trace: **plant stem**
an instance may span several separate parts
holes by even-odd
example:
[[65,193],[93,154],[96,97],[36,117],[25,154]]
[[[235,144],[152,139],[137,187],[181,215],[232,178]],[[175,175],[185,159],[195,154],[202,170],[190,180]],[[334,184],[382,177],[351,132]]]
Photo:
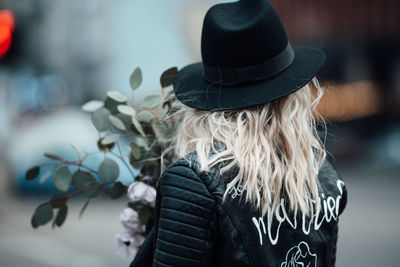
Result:
[[119,153],[119,155],[117,155],[114,153],[112,153],[121,159],[121,160],[124,164],[130,173],[134,181],[135,177],[135,176],[129,164],[126,162],[121,150],[120,146],[118,142],[119,141],[115,142],[117,146]]
[[71,161],[63,160],[63,162],[61,163],[66,164],[73,165],[75,166],[82,167],[94,173],[99,174],[97,173],[99,172],[94,169],[86,165],[82,164],[82,161],[77,162],[75,161]]

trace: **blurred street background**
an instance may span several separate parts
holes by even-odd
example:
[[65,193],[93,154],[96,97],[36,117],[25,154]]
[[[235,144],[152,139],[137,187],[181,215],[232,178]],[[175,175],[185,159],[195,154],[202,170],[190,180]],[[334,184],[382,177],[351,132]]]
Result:
[[[85,201],[78,198],[71,203],[67,220],[61,228],[52,230],[50,224],[33,230],[30,221],[34,209],[57,191],[50,180],[43,184],[25,181],[25,171],[32,166],[46,161],[42,153],[49,152],[69,158],[74,158],[73,144],[89,152],[97,151],[97,132],[90,122],[90,115],[80,110],[81,105],[92,99],[105,100],[107,90],[118,90],[130,96],[129,76],[135,67],[140,66],[143,72],[143,84],[135,93],[135,101],[139,101],[146,95],[160,92],[159,77],[163,71],[172,66],[182,67],[200,59],[200,40],[202,19],[209,6],[222,1],[168,0],[118,0],[114,1],[98,0],[0,0],[0,249],[0,267],[128,266],[131,261],[116,254],[113,235],[123,231],[119,216],[126,203],[123,199],[117,201],[101,198],[91,203],[82,218],[78,220],[78,214]],[[318,46],[327,53],[327,61],[318,78],[328,91],[320,109],[328,120],[326,142],[330,160],[346,182],[349,193],[348,205],[341,219],[337,261],[337,266],[397,267],[400,247],[399,211],[400,193],[400,0],[333,0],[315,1],[271,0],[282,20],[292,44]],[[131,183],[128,170],[121,165],[120,181],[126,184]],[[88,165],[96,166],[100,163],[94,158]]]

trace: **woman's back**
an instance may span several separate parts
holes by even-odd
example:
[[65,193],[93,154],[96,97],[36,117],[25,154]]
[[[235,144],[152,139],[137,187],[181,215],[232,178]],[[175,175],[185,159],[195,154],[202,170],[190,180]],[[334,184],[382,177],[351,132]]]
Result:
[[[190,153],[184,158],[179,159],[166,170],[160,179],[156,207],[155,225],[151,240],[146,250],[145,245],[131,266],[146,266],[145,259],[153,259],[156,266],[334,266],[336,251],[338,217],[346,205],[347,193],[344,183],[328,161],[324,162],[318,177],[320,184],[320,209],[316,209],[315,217],[311,218],[300,215],[296,217],[285,205],[284,199],[275,214],[269,214],[262,216],[248,203],[241,201],[243,190],[234,186],[225,202],[222,200],[227,184],[234,175],[236,171],[227,172],[222,180],[218,173],[223,163],[216,165],[208,172],[200,171],[196,158],[196,153]],[[145,251],[154,251],[153,255],[139,255]]]

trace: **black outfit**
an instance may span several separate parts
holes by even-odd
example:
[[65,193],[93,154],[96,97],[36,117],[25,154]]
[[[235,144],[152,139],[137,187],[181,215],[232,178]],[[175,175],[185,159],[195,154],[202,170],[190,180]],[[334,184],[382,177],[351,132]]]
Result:
[[342,213],[347,201],[347,192],[344,184],[339,175],[326,159],[319,174],[321,208],[312,219],[299,215],[295,218],[283,201],[275,216],[268,217],[268,213],[262,219],[259,213],[239,197],[244,194],[239,188],[235,188],[228,193],[225,203],[221,200],[228,182],[234,177],[236,170],[231,170],[222,177],[219,176],[219,169],[224,163],[217,165],[208,172],[200,172],[195,151],[175,162],[164,171],[157,188],[155,225],[130,266],[183,266],[187,267],[204,266],[264,266],[283,267],[306,266],[313,267],[335,266],[336,247],[338,232],[338,216]]

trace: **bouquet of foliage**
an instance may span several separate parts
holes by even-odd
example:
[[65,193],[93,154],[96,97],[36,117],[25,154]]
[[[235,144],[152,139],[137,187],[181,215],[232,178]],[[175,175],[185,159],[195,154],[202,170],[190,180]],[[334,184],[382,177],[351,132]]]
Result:
[[[73,161],[67,160],[57,155],[49,153],[44,154],[51,162],[32,167],[26,173],[26,180],[31,181],[39,177],[39,183],[43,183],[52,177],[55,186],[60,192],[48,201],[39,205],[34,212],[31,218],[31,224],[34,229],[52,221],[52,227],[60,227],[64,222],[68,213],[68,202],[71,198],[81,196],[86,200],[79,214],[81,216],[92,199],[98,197],[102,194],[108,194],[111,199],[117,199],[124,195],[130,200],[120,216],[120,220],[126,231],[115,236],[117,248],[124,250],[128,256],[133,256],[152,227],[156,192],[155,187],[162,170],[173,161],[173,152],[168,148],[178,120],[171,115],[177,110],[178,103],[172,90],[166,94],[165,89],[171,85],[178,69],[174,67],[165,71],[161,76],[161,94],[148,95],[143,100],[140,106],[135,106],[133,102],[133,92],[130,98],[118,91],[108,91],[105,101],[93,100],[81,106],[83,110],[91,113],[91,120],[100,135],[97,142],[99,153],[104,153],[104,158],[96,170],[85,164],[85,160],[94,153],[88,153],[73,145],[78,158]],[[119,174],[119,166],[118,161],[126,167],[132,176],[133,181],[129,186],[117,181]],[[133,91],[139,87],[142,82],[142,76],[140,68],[136,68],[130,76],[130,84]],[[130,151],[129,155],[122,154],[119,142],[120,137],[129,141]],[[133,169],[140,170],[136,176]]]

